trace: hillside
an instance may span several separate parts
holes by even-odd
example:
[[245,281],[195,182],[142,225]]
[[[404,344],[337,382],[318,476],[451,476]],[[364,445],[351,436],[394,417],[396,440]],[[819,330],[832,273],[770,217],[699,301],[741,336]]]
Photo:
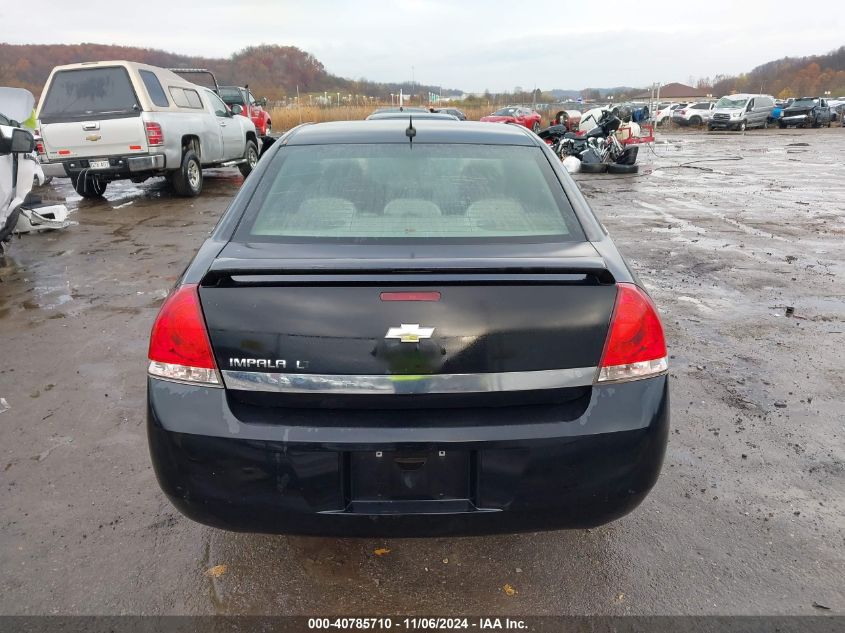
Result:
[[830,90],[832,96],[845,95],[845,45],[827,54],[796,58],[787,57],[760,65],[748,72],[737,76],[716,76],[712,82],[706,79],[699,81],[699,87],[712,87],[713,94],[720,95],[736,92],[762,92],[784,98],[795,96],[815,96]]
[[[38,96],[52,68],[57,65],[89,61],[120,59],[141,62],[163,67],[200,67],[212,70],[221,84],[249,84],[257,96],[264,96],[273,100],[295,95],[298,86],[301,94],[331,92],[384,96],[391,92],[398,93],[401,87],[408,94],[412,88],[417,95],[421,92],[438,91],[437,87],[409,83],[380,83],[342,78],[329,74],[321,63],[312,55],[292,46],[263,45],[244,49],[227,58],[210,58],[186,56],[160,50],[87,43],[71,45],[15,45],[0,43],[0,85],[27,88]],[[443,95],[460,94],[459,90],[444,90]]]

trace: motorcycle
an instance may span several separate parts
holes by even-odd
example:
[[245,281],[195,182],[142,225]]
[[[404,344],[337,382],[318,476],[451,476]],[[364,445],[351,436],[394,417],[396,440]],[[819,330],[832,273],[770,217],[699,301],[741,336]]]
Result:
[[591,173],[610,171],[614,173],[632,173],[638,170],[635,164],[638,151],[637,147],[624,147],[617,138],[616,133],[622,123],[616,109],[604,109],[587,132],[576,133],[569,131],[562,125],[554,125],[540,131],[538,135],[546,141],[557,156],[569,166],[572,161],[565,161],[569,156],[579,160],[578,170]]

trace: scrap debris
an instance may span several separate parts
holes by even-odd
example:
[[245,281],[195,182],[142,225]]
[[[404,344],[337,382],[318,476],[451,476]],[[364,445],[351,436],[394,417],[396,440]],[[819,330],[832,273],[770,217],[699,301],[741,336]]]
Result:
[[218,578],[225,574],[228,568],[226,564],[219,564],[205,571],[205,576],[212,578]]

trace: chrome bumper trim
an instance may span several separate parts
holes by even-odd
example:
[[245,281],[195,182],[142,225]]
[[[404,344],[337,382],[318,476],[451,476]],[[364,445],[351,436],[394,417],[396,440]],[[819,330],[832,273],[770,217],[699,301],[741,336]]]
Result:
[[223,381],[228,389],[250,391],[296,393],[321,393],[362,395],[475,393],[553,389],[592,385],[597,373],[597,367],[586,367],[552,370],[472,374],[394,375],[340,375],[250,372],[242,371],[222,371]]
[[54,163],[48,162],[42,162],[41,167],[45,177],[54,177],[63,178],[68,177],[63,163],[59,162]]
[[127,164],[130,171],[145,171],[155,169],[163,169],[165,166],[165,157],[162,153],[157,155],[141,156],[127,158]]

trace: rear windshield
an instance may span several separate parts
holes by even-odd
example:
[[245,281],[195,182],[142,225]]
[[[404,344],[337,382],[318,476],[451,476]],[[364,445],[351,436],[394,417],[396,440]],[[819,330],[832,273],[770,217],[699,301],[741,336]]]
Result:
[[240,90],[236,88],[226,88],[224,87],[219,89],[219,95],[224,102],[229,105],[234,105],[236,104],[243,105],[244,102],[242,94]]
[[293,146],[280,150],[263,179],[251,211],[240,225],[238,239],[245,241],[316,241],[377,242],[436,241],[457,242],[560,241],[584,241],[584,233],[544,153],[539,147],[456,144],[364,144]]
[[61,71],[54,75],[39,116],[42,121],[72,120],[82,118],[118,116],[140,113],[140,107],[126,69],[122,67],[107,67]]

